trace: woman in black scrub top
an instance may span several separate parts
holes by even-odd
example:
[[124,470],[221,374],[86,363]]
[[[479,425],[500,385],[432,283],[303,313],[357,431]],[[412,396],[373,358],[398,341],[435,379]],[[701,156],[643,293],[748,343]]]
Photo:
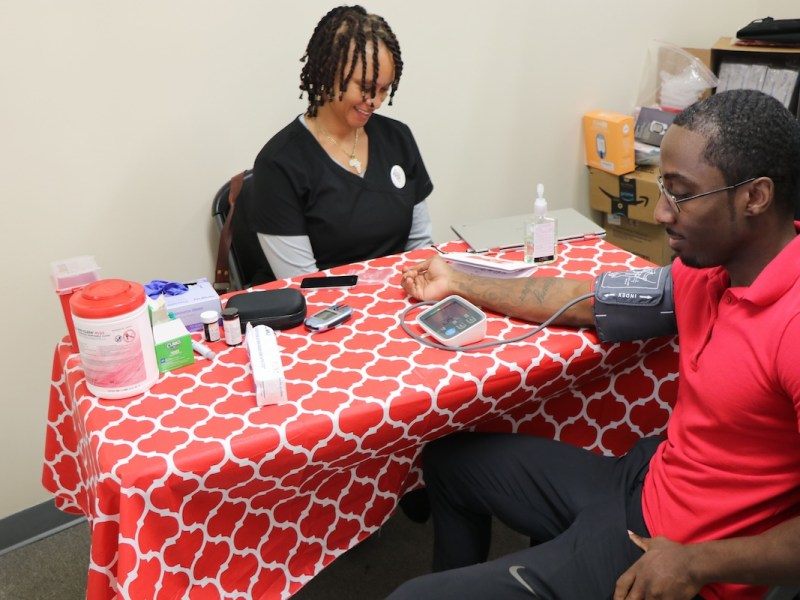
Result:
[[243,202],[247,218],[258,237],[268,263],[278,278],[290,277],[432,244],[431,225],[425,200],[434,188],[410,130],[405,124],[375,113],[387,99],[391,106],[403,69],[399,43],[386,21],[358,6],[331,9],[317,25],[304,54],[300,88],[308,100],[308,109],[270,139],[257,156],[253,171],[254,194]]

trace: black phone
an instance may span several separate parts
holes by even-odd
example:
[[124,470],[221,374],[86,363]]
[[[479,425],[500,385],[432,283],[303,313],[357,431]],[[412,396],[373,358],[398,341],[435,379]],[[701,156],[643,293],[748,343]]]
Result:
[[300,287],[304,289],[315,288],[340,287],[351,287],[356,285],[358,281],[358,275],[342,275],[340,276],[313,276],[302,279]]

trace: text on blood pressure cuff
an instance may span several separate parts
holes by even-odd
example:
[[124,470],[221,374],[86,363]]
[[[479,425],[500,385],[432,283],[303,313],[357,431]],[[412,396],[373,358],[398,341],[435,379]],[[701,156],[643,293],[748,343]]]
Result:
[[596,330],[601,341],[608,342],[617,342],[650,338],[677,334],[673,298],[673,283],[671,273],[671,266],[665,266],[618,272],[604,272],[596,279],[594,289],[594,313]]

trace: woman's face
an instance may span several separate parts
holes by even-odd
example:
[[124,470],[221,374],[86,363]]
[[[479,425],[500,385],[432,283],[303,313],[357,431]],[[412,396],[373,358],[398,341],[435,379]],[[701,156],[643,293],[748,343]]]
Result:
[[[372,45],[370,41],[366,46],[366,82],[362,78],[362,69],[361,58],[356,64],[352,76],[345,89],[340,101],[337,87],[335,100],[325,105],[341,121],[353,129],[362,127],[366,124],[373,112],[379,108],[388,95],[391,85],[394,80],[394,62],[391,54],[383,43],[379,41],[378,54],[378,61],[379,65],[377,82],[375,86],[376,94],[374,98],[369,97],[369,92],[362,96],[362,88],[369,90],[372,86],[373,67]],[[344,70],[346,74],[349,69],[349,63]]]

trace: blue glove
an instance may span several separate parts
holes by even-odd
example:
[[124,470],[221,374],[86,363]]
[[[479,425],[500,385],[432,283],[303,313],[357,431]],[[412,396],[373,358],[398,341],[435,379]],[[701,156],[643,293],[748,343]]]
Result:
[[152,280],[149,284],[145,284],[144,287],[147,295],[152,299],[157,299],[160,295],[171,296],[175,296],[180,295],[188,291],[188,287],[181,283],[177,282],[171,282],[163,280]]

